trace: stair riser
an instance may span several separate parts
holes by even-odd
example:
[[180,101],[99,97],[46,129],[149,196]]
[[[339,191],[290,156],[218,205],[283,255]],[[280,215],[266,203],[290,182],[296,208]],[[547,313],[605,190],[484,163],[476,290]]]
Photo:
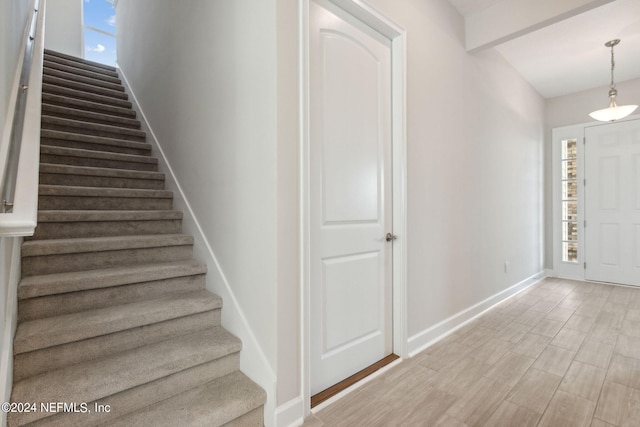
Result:
[[116,106],[120,108],[131,108],[131,102],[122,100],[85,92],[55,85],[43,84],[43,93],[66,96],[71,98],[88,101],[105,105]]
[[176,337],[190,334],[220,325],[221,310],[217,309],[178,318],[166,321],[93,338],[20,354],[14,355],[14,382],[46,372],[83,362],[106,357],[118,353]]
[[127,100],[128,96],[123,90],[123,88],[116,90],[111,89],[80,82],[73,80],[69,80],[45,74],[43,77],[43,83],[52,84],[59,86],[81,91],[87,93],[95,94],[118,99]]
[[118,78],[117,72],[104,69],[105,68],[97,67],[75,61],[68,60],[66,59],[51,55],[45,55],[44,58],[46,61],[53,62],[67,66],[73,68],[81,70],[89,71],[94,73],[106,75],[106,76]]
[[[99,400],[95,402],[99,404],[109,404],[113,410],[108,413],[97,413],[93,411],[89,414],[59,413],[45,419],[40,423],[34,423],[29,427],[82,427],[93,425],[109,426],[118,421],[117,418],[141,408],[157,403],[186,391],[203,383],[215,380],[231,373],[239,368],[239,353],[234,354],[181,371],[177,373],[137,387]],[[94,402],[91,402],[88,407],[94,407]]]
[[50,61],[45,58],[43,64],[43,68],[46,69],[57,70],[76,75],[86,77],[103,81],[119,85],[122,83],[118,76],[116,77],[81,69],[79,68],[68,66],[64,64],[52,61]]
[[139,142],[145,142],[146,137],[141,135],[133,135],[129,134],[125,131],[118,131],[116,130],[112,131],[97,129],[92,129],[88,126],[84,127],[77,126],[79,127],[64,126],[47,123],[42,123],[42,129],[45,129],[76,134],[89,135],[99,137],[109,138]]
[[59,95],[43,93],[42,100],[49,104],[68,108],[81,109],[90,113],[105,114],[131,119],[136,117],[134,110],[97,103],[91,103],[90,101],[72,98]]
[[79,186],[94,187],[124,188],[141,189],[149,189],[162,190],[164,187],[164,180],[159,180],[126,178],[108,177],[97,177],[84,175],[62,174],[54,174],[40,173],[40,184],[53,185]]
[[168,210],[172,209],[172,199],[162,198],[149,198],[119,197],[100,197],[50,196],[40,195],[38,207],[42,210]]
[[206,284],[205,275],[190,276],[105,288],[32,298],[18,301],[18,315],[19,321],[23,321],[68,314],[87,310],[96,309],[174,294],[204,289]]
[[72,81],[78,83],[86,84],[103,88],[115,91],[123,92],[124,88],[121,84],[84,76],[50,68],[46,67],[47,68],[43,68],[43,75],[67,80]]
[[157,171],[158,169],[157,164],[149,163],[130,162],[108,159],[100,159],[88,158],[42,153],[40,157],[41,163],[47,163],[77,166],[97,167],[143,171]]
[[181,220],[176,219],[174,220],[154,220],[132,221],[111,221],[89,222],[55,222],[39,223],[33,237],[25,238],[26,241],[35,240],[99,237],[139,235],[168,234],[177,234],[181,233]]
[[150,155],[150,150],[136,148],[117,145],[106,144],[102,144],[91,142],[75,141],[58,139],[48,138],[41,138],[41,145],[43,145],[81,149],[125,154],[144,155]]
[[42,104],[42,113],[54,117],[75,120],[79,120],[91,123],[123,127],[136,130],[139,130],[141,126],[139,121],[107,114],[97,114],[76,109],[70,110],[65,110],[63,106],[56,105]]
[[116,267],[139,264],[168,262],[192,259],[192,245],[181,245],[164,247],[131,249],[108,251],[38,256],[27,256],[22,258],[22,276],[27,276],[97,269],[101,268]]

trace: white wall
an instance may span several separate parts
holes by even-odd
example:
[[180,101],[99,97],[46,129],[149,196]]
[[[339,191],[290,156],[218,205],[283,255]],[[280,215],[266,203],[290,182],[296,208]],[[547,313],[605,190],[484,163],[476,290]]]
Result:
[[[275,2],[256,0],[189,2],[138,0],[120,0],[117,7],[118,64],[122,69],[167,157],[192,209],[220,265],[220,271],[210,267],[207,286],[215,292],[221,290],[226,279],[271,368],[275,373],[277,365],[277,288],[278,274],[277,209],[279,201],[277,160],[278,150]],[[223,309],[223,323],[232,306],[227,300]],[[225,324],[233,333],[235,325]]]
[[[596,122],[587,115],[592,111],[608,107],[609,100],[608,95],[609,85],[549,99],[546,100],[545,117],[545,232],[545,267],[551,269],[553,265],[552,202],[552,128],[592,122]],[[619,93],[617,100],[620,105],[634,104],[640,106],[640,79],[615,83]],[[633,114],[640,114],[640,110],[636,110]]]
[[45,48],[57,51],[78,57],[84,57],[83,46],[83,33],[82,26],[83,20],[82,16],[83,0],[47,0],[47,5],[45,25],[46,30],[45,44]]
[[[400,2],[392,0],[370,0],[371,4],[407,30],[407,83],[408,219],[408,317],[409,337],[418,344],[434,325],[541,271],[542,153],[544,102],[531,86],[493,49],[474,55],[465,53],[463,19],[448,2],[443,0]],[[509,262],[509,272],[504,272],[504,262]]]

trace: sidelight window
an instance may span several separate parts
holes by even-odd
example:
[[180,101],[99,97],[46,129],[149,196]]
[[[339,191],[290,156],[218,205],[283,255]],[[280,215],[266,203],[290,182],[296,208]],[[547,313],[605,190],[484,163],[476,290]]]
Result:
[[561,176],[562,184],[562,230],[562,260],[566,262],[578,262],[578,192],[577,169],[577,139],[562,140],[562,152],[561,156],[562,170]]

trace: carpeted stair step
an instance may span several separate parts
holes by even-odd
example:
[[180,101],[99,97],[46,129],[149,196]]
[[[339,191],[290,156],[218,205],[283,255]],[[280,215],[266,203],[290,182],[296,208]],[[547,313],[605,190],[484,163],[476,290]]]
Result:
[[52,130],[60,132],[66,132],[74,134],[82,134],[95,137],[99,137],[140,142],[144,142],[146,138],[146,134],[144,131],[116,126],[100,124],[64,118],[42,115],[41,120],[42,129],[47,130]]
[[164,174],[159,172],[153,172],[91,167],[87,166],[73,166],[45,163],[40,164],[40,184],[47,185],[61,185],[81,187],[85,186],[90,187],[133,188],[151,190],[162,190],[164,187]]
[[172,192],[165,190],[156,190],[121,188],[89,187],[71,186],[39,185],[39,209],[44,210],[168,210],[172,208]]
[[49,49],[44,49],[44,55],[47,57],[55,57],[65,59],[74,63],[91,66],[103,69],[108,71],[115,72],[116,68],[113,66],[85,59],[70,55],[64,53]]
[[92,102],[87,100],[77,99],[60,95],[46,93],[42,93],[42,102],[46,104],[55,105],[76,109],[80,109],[86,112],[90,112],[104,114],[132,119],[135,119],[136,113],[131,109]]
[[[178,336],[206,330],[220,325],[220,310],[223,302],[216,296],[203,290],[198,290],[179,294],[165,295],[155,299],[128,303],[90,311],[57,316],[45,319],[27,321],[23,322],[32,328],[31,338],[38,340],[42,344],[50,344],[57,341],[40,339],[32,329],[46,327],[44,320],[69,330],[69,325],[63,322],[87,321],[96,326],[97,330],[110,332],[92,335],[62,343],[58,336],[57,344],[33,348],[27,351],[14,352],[14,379],[20,380],[38,375],[48,371],[62,368],[91,360],[99,359],[135,348],[169,339]],[[91,317],[93,311],[102,314],[101,318]],[[123,322],[124,316],[131,317],[127,322]],[[135,312],[142,309],[148,312]],[[164,311],[160,304],[167,307]]]
[[118,169],[75,166],[43,163],[40,168],[40,183],[44,185],[82,186],[97,187],[122,188],[152,189],[159,190],[164,189],[164,174],[158,172],[138,171]]
[[167,235],[129,236],[45,240],[24,242],[22,246],[22,277],[58,273],[89,270],[140,264],[157,263],[187,260],[192,258],[193,236],[178,234]]
[[68,80],[100,87],[116,91],[123,92],[124,88],[121,83],[106,81],[96,78],[73,73],[53,68],[43,67],[43,75]]
[[49,211],[39,210],[38,215],[38,224],[34,235],[24,240],[63,239],[77,237],[98,237],[160,234],[181,234],[182,211],[168,210],[130,211],[111,210],[103,211],[99,210],[93,211],[80,210],[76,211],[70,210],[55,210]]
[[87,93],[100,95],[102,96],[124,100],[128,100],[128,95],[122,90],[116,90],[74,80],[70,80],[47,74],[43,74],[43,83],[67,88]]
[[143,141],[133,141],[130,139],[121,139],[122,135],[114,135],[110,136],[103,133],[103,135],[91,134],[91,130],[86,133],[74,133],[81,130],[74,129],[73,132],[62,130],[53,130],[58,126],[45,125],[44,122],[41,131],[41,145],[44,145],[100,151],[139,155],[150,155],[151,151],[151,145]]
[[[26,277],[20,284],[19,289],[34,287],[50,292],[41,296],[18,299],[18,312],[19,322],[63,315],[155,298],[171,294],[177,294],[204,289],[206,268],[190,260],[186,261],[166,263],[171,269],[159,264],[136,265],[129,268],[121,267],[100,270],[96,274],[95,270]],[[62,293],[49,291],[48,281],[55,281],[55,291],[76,287],[81,279],[95,280],[102,284],[120,281],[128,277],[131,282],[107,286],[97,286],[92,283],[85,284],[83,290],[75,290]],[[160,270],[146,277],[142,275],[148,273],[151,268]],[[98,273],[106,274],[109,281],[99,277]],[[109,270],[116,270],[117,275]]]
[[81,312],[52,317],[21,322],[16,331],[14,343],[14,355],[53,347],[96,337],[112,334],[203,312],[221,309],[221,299],[204,289],[176,295],[167,295],[162,297]]
[[157,171],[158,165],[158,161],[155,157],[103,152],[72,148],[49,146],[44,145],[40,147],[40,159],[42,163],[62,164],[67,165],[131,170],[146,171]]
[[32,298],[36,298],[75,292],[80,292],[119,286],[157,281],[188,276],[196,276],[206,273],[206,265],[192,260],[170,262],[159,264],[144,264],[132,266],[54,274],[43,276],[31,276],[22,280],[18,288],[18,299],[21,301]]
[[266,393],[242,373],[237,371],[228,375],[209,382],[168,399],[110,422],[111,427],[149,426],[166,427],[182,425],[191,427],[240,426],[246,427],[250,426],[263,427],[263,406],[266,400]]
[[[127,390],[90,403],[92,410],[91,414],[81,414],[82,417],[72,413],[61,413],[30,424],[29,427],[80,427],[95,426],[108,427],[114,419],[120,417],[122,412],[132,413],[137,409],[157,403],[184,392],[205,383],[229,374],[237,370],[239,357],[237,353],[183,370],[178,373],[163,377],[150,383]],[[108,413],[94,411],[95,405],[110,405],[110,408],[122,408],[118,411],[114,410]],[[240,427],[244,425],[228,423],[227,427],[236,426]],[[131,405],[131,401],[139,403],[139,406]]]
[[103,358],[146,345],[152,344],[176,337],[206,330],[220,325],[221,314],[220,310],[212,310],[134,328],[114,333],[15,355],[13,359],[14,371],[13,375],[14,381],[18,381],[42,374],[48,371],[67,367],[80,363]]
[[108,114],[88,111],[75,108],[71,108],[60,105],[55,105],[46,103],[42,103],[42,114],[48,116],[59,117],[83,121],[92,123],[96,123],[129,128],[134,129],[140,129],[141,125],[140,121],[135,119]]
[[69,74],[86,77],[93,79],[121,85],[122,83],[119,76],[107,75],[66,65],[61,63],[55,62],[49,60],[45,57],[43,61],[43,70],[55,70],[64,72]]
[[131,102],[124,100],[82,91],[61,86],[43,83],[42,86],[43,93],[60,95],[77,99],[80,99],[102,104],[115,106],[122,108],[131,108]]
[[45,53],[44,60],[68,66],[74,68],[78,69],[117,78],[119,77],[115,68],[110,69],[106,68],[100,64],[92,64],[86,61],[79,61],[62,57],[58,55],[53,55]]
[[[196,332],[220,324],[220,309],[223,302],[215,295],[206,292],[202,295],[216,299],[213,303],[211,310],[200,311],[175,318],[167,319],[160,317],[162,321],[94,337],[15,354],[14,361],[14,380],[19,380],[51,370],[78,363],[99,358],[176,336]],[[148,309],[152,297],[163,301],[174,300],[181,295],[204,289],[204,274],[201,267],[193,267],[193,271],[183,268],[181,274],[191,274],[181,277],[171,271],[163,277],[156,275],[160,279],[142,283],[104,288],[38,297],[20,301],[21,303],[33,301],[40,306],[34,308],[50,308],[55,301],[62,306],[72,305],[76,310],[92,306],[89,298],[115,294],[120,302],[113,302],[104,307],[99,306],[88,309],[96,310],[114,307],[113,310],[106,310],[102,312],[106,316],[117,316],[117,313],[128,313],[121,307],[115,307],[136,302],[149,302],[135,307]],[[78,314],[81,312],[60,312],[53,321],[58,321],[60,316]],[[127,296],[137,297],[129,301],[123,301]],[[38,320],[27,318],[19,320],[22,322]],[[140,298],[142,292],[148,292],[144,298]],[[37,300],[47,300],[41,304]],[[70,318],[86,317],[81,315]],[[171,272],[176,276],[171,278]]]
[[[49,372],[14,383],[11,400],[17,402],[86,402],[103,401],[111,406],[109,414],[92,414],[97,417],[104,416],[104,422],[126,414],[182,393],[187,389],[179,386],[182,381],[190,388],[198,385],[191,369],[203,366],[195,371],[200,375],[200,382],[205,378],[210,380],[223,377],[237,369],[239,360],[238,353],[241,347],[240,341],[221,328],[213,328],[209,330],[175,338],[113,355],[106,358],[82,363]],[[60,414],[62,419],[55,421],[65,426],[93,424],[102,418],[90,419],[88,414]],[[52,415],[42,411],[11,416],[8,425],[21,425]]]

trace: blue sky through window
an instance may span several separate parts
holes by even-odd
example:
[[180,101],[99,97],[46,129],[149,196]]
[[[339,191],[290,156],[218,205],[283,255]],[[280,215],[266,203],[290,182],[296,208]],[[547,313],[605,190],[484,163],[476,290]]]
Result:
[[[86,28],[84,30],[85,57],[86,59],[109,65],[115,65],[116,59],[116,47],[115,38]],[[115,8],[110,0],[84,0],[84,14],[83,18],[85,27],[92,27],[113,34],[116,32],[115,21]]]

